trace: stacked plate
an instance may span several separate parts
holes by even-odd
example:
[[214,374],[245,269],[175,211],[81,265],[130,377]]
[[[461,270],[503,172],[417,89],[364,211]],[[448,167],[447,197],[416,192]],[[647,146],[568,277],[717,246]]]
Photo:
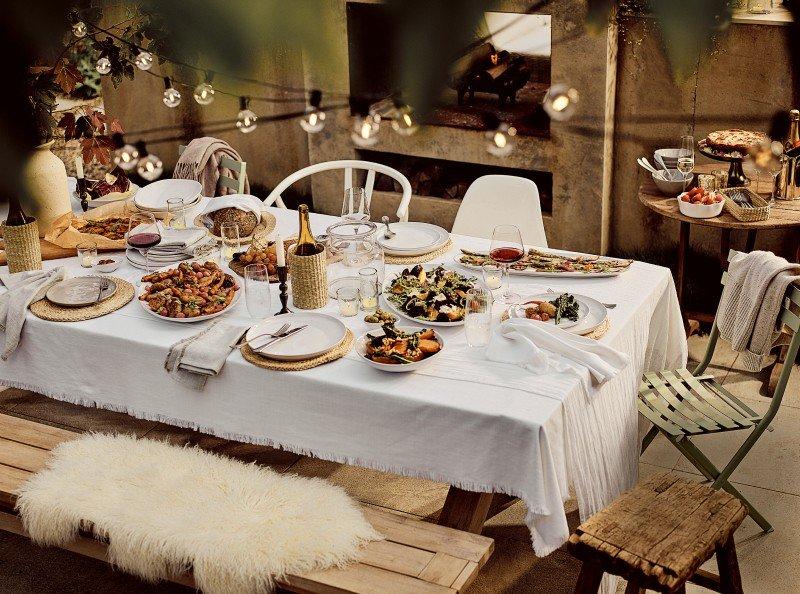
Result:
[[[211,252],[215,245],[214,240],[208,237],[204,229],[189,228],[187,229],[165,229],[161,231],[162,240],[158,245],[150,249],[148,255],[151,267],[164,267],[176,264],[182,261],[201,256]],[[126,252],[126,258],[131,265],[140,269],[146,269],[146,263],[144,253],[139,250],[128,248]]]
[[[281,361],[303,361],[320,356],[335,348],[345,338],[346,328],[342,322],[335,318],[325,314],[309,312],[300,312],[267,318],[253,326],[246,333],[246,341],[254,351],[264,358]],[[289,324],[288,330],[303,327],[283,338],[274,338],[270,335],[276,333],[284,324]]]
[[202,185],[198,181],[181,179],[166,179],[151,183],[139,189],[134,196],[134,203],[140,210],[152,212],[156,214],[163,214],[167,212],[167,200],[175,198],[183,199],[185,209],[197,205],[201,198]]
[[406,257],[420,256],[434,251],[445,245],[449,239],[449,233],[444,229],[435,225],[419,222],[400,222],[391,224],[391,230],[396,234],[390,238],[385,237],[385,227],[378,230],[377,240],[386,255]]
[[112,296],[117,291],[117,286],[114,280],[106,277],[94,276],[81,276],[58,282],[48,289],[45,296],[47,300],[54,304],[65,307],[83,307],[95,304]]

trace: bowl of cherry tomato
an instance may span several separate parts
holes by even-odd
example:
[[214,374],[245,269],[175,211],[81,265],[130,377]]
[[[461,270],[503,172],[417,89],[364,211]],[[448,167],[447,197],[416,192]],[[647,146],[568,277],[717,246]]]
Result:
[[687,216],[695,218],[712,218],[720,215],[723,209],[725,198],[721,193],[698,187],[678,195],[678,201],[680,212]]

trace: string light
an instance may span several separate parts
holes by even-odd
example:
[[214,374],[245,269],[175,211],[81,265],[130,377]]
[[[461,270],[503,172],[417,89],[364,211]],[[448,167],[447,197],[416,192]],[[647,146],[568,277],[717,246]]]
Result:
[[213,73],[209,71],[206,75],[205,81],[197,85],[194,90],[193,95],[194,98],[197,103],[204,106],[212,103],[214,99],[215,91],[211,83],[213,78]]
[[84,38],[87,34],[87,26],[83,21],[79,21],[73,24],[72,29],[73,35],[77,38]]
[[145,71],[150,70],[153,64],[153,56],[149,51],[141,50],[137,55],[134,60],[134,64],[141,70]]
[[485,134],[487,152],[498,157],[504,157],[510,154],[514,149],[515,144],[514,137],[517,133],[516,128],[504,122],[500,122],[495,116],[488,115],[484,118],[489,129]]
[[103,56],[98,59],[96,65],[96,69],[98,73],[102,75],[106,75],[110,73],[111,69],[111,62],[107,57]]
[[351,139],[357,146],[364,147],[374,146],[378,141],[378,135],[380,128],[380,117],[379,113],[371,108],[369,101],[361,97],[352,97],[350,101],[351,108],[351,112],[354,113],[351,134]]
[[579,100],[579,94],[577,90],[563,83],[551,86],[547,91],[543,100],[543,108],[550,118],[557,121],[565,121],[571,118],[577,109],[577,105]]
[[163,101],[164,105],[170,108],[174,108],[180,105],[182,97],[180,92],[173,87],[169,77],[164,77],[165,90],[163,94]]
[[112,136],[112,141],[116,149],[113,154],[113,161],[115,165],[120,167],[124,171],[128,172],[133,170],[137,165],[139,154],[138,150],[135,146],[125,143],[122,135],[117,133]]
[[249,109],[249,97],[240,97],[240,109],[237,116],[236,126],[241,132],[246,134],[256,130],[258,116],[253,111]]
[[160,158],[153,154],[149,154],[143,141],[139,141],[136,145],[139,155],[139,159],[136,168],[138,174],[147,181],[153,181],[159,178],[163,172],[163,164]]
[[416,121],[413,117],[413,109],[407,105],[398,105],[395,115],[391,123],[394,131],[403,136],[409,136],[417,132],[419,127]]
[[318,90],[312,90],[309,97],[309,102],[305,113],[299,122],[302,129],[308,133],[319,133],[324,127],[326,114],[320,108],[322,93]]

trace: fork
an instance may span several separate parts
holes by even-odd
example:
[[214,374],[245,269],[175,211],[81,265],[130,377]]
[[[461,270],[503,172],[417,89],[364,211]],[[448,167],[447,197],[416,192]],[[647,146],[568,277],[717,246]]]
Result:
[[95,303],[99,302],[103,292],[107,290],[110,286],[109,280],[105,278],[101,278],[98,284],[98,294],[96,300],[95,298]]
[[243,341],[237,345],[237,348],[240,348],[259,338],[263,337],[268,336],[272,338],[276,338],[280,336],[286,332],[289,328],[290,324],[286,323],[277,330],[271,333],[264,333],[253,337],[252,339]]
[[384,234],[384,239],[388,240],[393,238],[397,234],[392,231],[389,225],[389,216],[383,216],[381,220],[384,224],[386,226],[386,230]]

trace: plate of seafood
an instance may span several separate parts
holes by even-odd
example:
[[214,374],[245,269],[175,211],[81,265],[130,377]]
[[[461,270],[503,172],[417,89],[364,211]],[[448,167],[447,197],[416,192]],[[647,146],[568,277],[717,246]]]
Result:
[[142,277],[143,286],[138,297],[139,302],[145,311],[159,318],[176,322],[195,322],[210,319],[224,314],[239,300],[239,287],[234,278],[215,263],[210,261],[205,263],[193,262],[182,262],[176,267],[166,268]]
[[[599,256],[575,253],[556,253],[548,252],[535,248],[528,248],[524,257],[510,266],[509,274],[514,275],[567,278],[594,278],[611,277],[619,275],[630,267],[632,260],[616,259]],[[488,254],[462,250],[462,254],[455,257],[455,261],[462,267],[472,270],[480,270],[483,265],[490,263],[494,263]]]
[[368,364],[377,369],[390,372],[406,372],[415,370],[430,363],[444,347],[444,341],[441,335],[431,328],[422,329],[397,327],[392,322],[382,325],[381,330],[368,333],[358,339],[355,346],[356,351]]
[[467,291],[473,287],[475,279],[466,277],[455,271],[439,266],[427,271],[419,264],[387,280],[384,285],[383,294],[388,307],[391,312],[404,318],[427,325],[448,327],[464,325]]
[[563,329],[574,327],[589,315],[589,307],[582,297],[577,298],[569,293],[543,293],[527,297],[523,302],[513,306],[514,317],[522,317],[532,320],[557,326]]

